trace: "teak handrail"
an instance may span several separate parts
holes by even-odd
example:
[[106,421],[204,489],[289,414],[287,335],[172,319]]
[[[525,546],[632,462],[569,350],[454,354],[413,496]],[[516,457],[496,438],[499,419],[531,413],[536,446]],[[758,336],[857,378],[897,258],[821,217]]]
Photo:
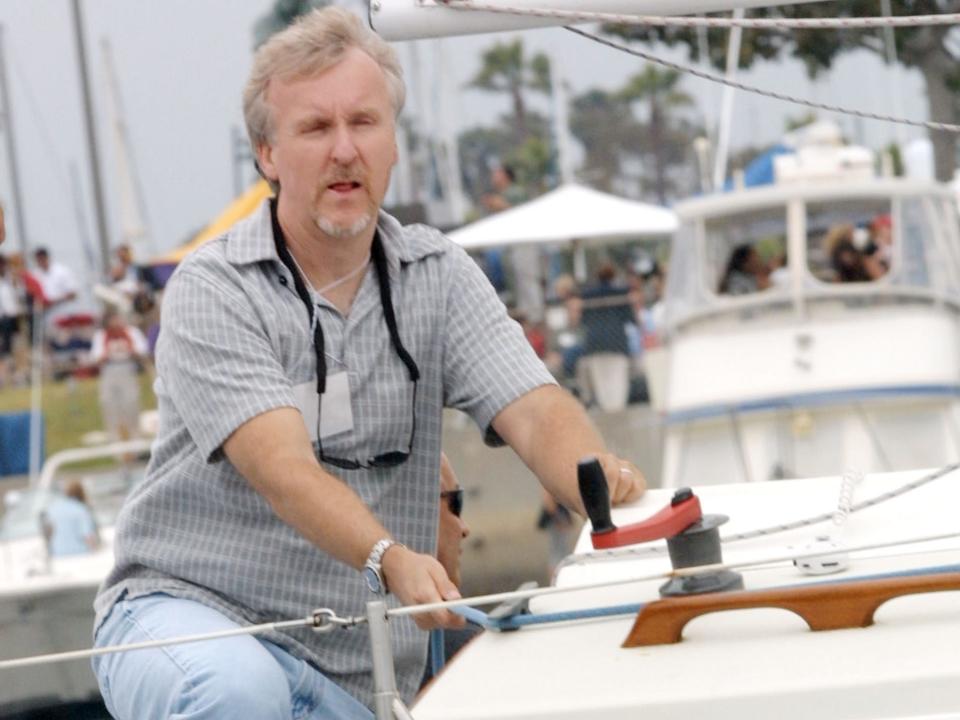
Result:
[[960,571],[922,575],[819,583],[810,585],[758,590],[738,591],[668,598],[648,603],[638,614],[631,630],[623,644],[624,648],[676,643],[681,640],[684,627],[695,618],[709,613],[729,610],[759,608],[780,608],[797,613],[813,631],[865,627],[873,624],[875,611],[888,600],[901,596],[950,590],[960,590]]

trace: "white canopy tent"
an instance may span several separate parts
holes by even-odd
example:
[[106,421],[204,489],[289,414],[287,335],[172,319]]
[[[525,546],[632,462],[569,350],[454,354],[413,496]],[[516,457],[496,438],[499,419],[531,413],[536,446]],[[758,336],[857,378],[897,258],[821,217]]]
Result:
[[601,192],[576,184],[566,184],[531,201],[480,220],[449,233],[449,238],[466,249],[475,249],[518,244],[535,244],[573,241],[596,242],[671,235],[677,227],[677,219],[672,211],[659,206],[630,200]]
[[[451,239],[467,250],[498,247],[572,243],[574,274],[580,283],[586,280],[586,265],[585,245],[629,240],[670,236],[676,229],[678,222],[674,211],[659,206],[626,199],[569,182],[531,201],[480,220],[449,233]],[[536,317],[542,299],[518,298],[518,303]],[[536,264],[525,252],[523,258],[513,258],[524,267]],[[524,285],[538,284],[536,276],[524,280]],[[526,272],[537,272],[527,267]]]

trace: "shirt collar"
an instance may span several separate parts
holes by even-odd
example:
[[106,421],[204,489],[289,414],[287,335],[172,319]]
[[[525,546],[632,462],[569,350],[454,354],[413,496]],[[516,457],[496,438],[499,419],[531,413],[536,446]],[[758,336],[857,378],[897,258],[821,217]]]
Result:
[[[229,233],[226,251],[226,258],[231,264],[238,265],[250,264],[269,260],[278,264],[282,264],[277,254],[273,236],[270,206],[270,199],[266,199],[252,214],[235,225]],[[414,262],[429,254],[427,249],[408,241],[403,231],[403,226],[393,217],[381,209],[378,215],[378,229],[381,235],[391,278],[397,277],[402,265]]]

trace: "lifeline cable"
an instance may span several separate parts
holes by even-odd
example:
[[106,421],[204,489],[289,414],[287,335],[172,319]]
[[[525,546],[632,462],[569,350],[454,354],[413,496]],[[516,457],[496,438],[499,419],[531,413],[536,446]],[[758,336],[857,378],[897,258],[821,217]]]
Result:
[[[734,563],[724,563],[682,568],[623,579],[563,587],[551,587],[522,590],[394,608],[386,611],[387,617],[403,617],[474,605],[487,605],[506,601],[621,586],[721,570],[741,569],[788,562],[798,558],[822,556],[822,550],[806,553],[783,555]],[[0,671],[150,648],[204,641],[239,635],[254,635],[285,628],[312,627],[318,632],[327,632],[338,627],[348,629],[368,622],[364,616],[339,617],[330,609],[319,609],[307,618],[274,622],[211,633],[137,643],[26,657],[0,661]],[[848,553],[860,552],[959,538],[960,531],[874,543],[848,548]]]

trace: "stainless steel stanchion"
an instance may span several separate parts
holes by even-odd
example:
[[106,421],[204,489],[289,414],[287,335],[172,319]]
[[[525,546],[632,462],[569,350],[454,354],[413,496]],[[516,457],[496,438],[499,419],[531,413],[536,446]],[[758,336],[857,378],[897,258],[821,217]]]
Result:
[[399,697],[396,685],[396,679],[392,653],[392,646],[387,617],[387,606],[383,600],[368,602],[366,606],[373,664],[374,694],[374,712],[377,720],[413,720],[412,716]]

